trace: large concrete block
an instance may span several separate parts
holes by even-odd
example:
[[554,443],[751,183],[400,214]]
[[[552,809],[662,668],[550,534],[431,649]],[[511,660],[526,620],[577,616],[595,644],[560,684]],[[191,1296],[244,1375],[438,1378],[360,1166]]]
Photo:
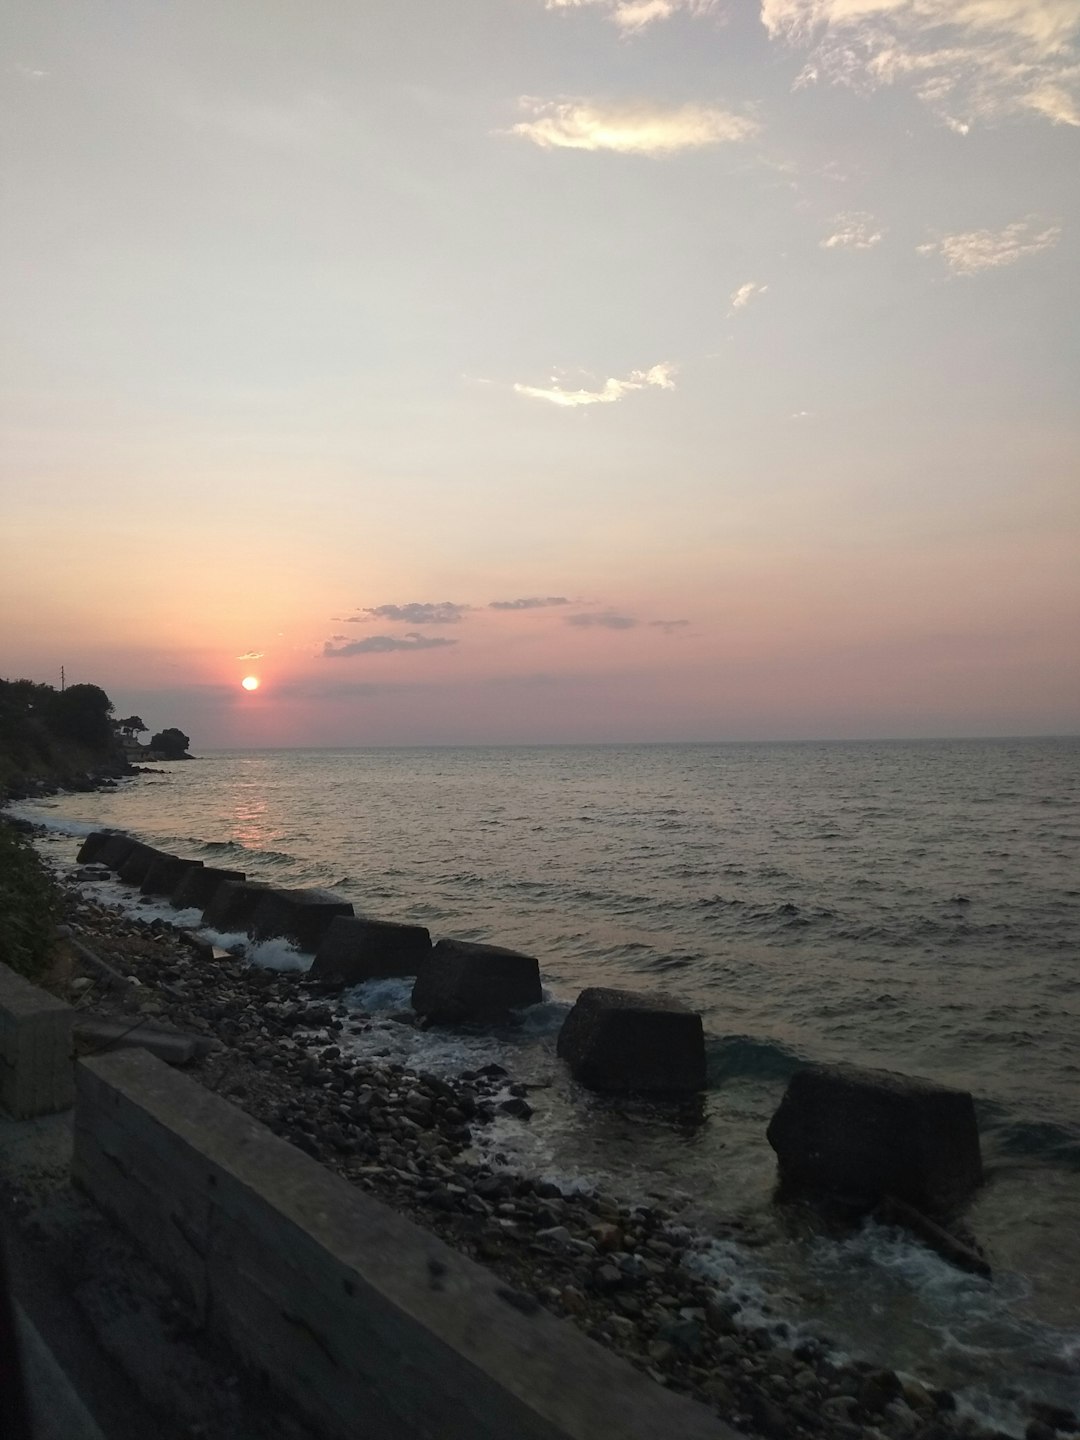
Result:
[[113,837],[113,832],[105,831],[92,832],[85,837],[76,856],[77,863],[81,865],[100,863],[107,863],[103,857],[103,853],[108,843]]
[[668,995],[652,992],[641,993],[593,986],[582,992],[559,1032],[556,1053],[567,1061],[575,1078],[591,1088],[606,1091],[687,1094],[703,1089],[707,1080],[702,1017]]
[[422,926],[350,916],[337,916],[331,923],[316,952],[308,977],[330,985],[351,986],[372,979],[417,975],[421,966],[431,953],[431,943],[429,931]]
[[511,1010],[537,1003],[542,999],[538,962],[535,958],[504,948],[482,943],[445,939],[439,941],[419,971],[412,995],[413,1008],[434,1023],[495,1022],[506,1018]]
[[323,1440],[518,1440],[739,1440],[707,1408],[664,1390],[570,1325],[537,1308],[526,1314],[498,1278],[306,1156],[219,1097],[137,1050],[87,1060],[79,1064],[74,1176],[137,1240],[150,1257],[199,1302],[209,1333],[296,1405]]
[[141,842],[135,842],[117,868],[117,873],[121,881],[128,884],[141,885],[153,863],[157,860],[165,857],[165,853]]
[[249,933],[257,940],[280,938],[292,941],[300,950],[312,953],[317,950],[331,923],[338,916],[353,916],[353,905],[328,892],[316,889],[284,889],[272,888],[264,894],[255,909],[249,927]]
[[102,849],[98,861],[111,869],[118,870],[120,865],[139,844],[134,837],[124,834],[111,834]]
[[266,884],[249,880],[237,881],[226,880],[218,884],[202,915],[203,924],[218,931],[246,933],[258,904],[267,893],[269,888]]
[[209,905],[219,885],[226,880],[243,882],[246,878],[244,872],[204,866],[189,870],[183,874],[171,894],[171,904],[179,909],[196,908],[202,910]]
[[0,963],[0,1105],[16,1119],[68,1109],[73,1100],[73,1010],[54,996],[35,986],[8,967]]
[[768,1126],[767,1138],[777,1154],[782,1184],[791,1188],[829,1192],[869,1207],[888,1195],[933,1213],[946,1213],[962,1203],[982,1181],[979,1138],[972,1095],[928,1080],[841,1064],[809,1066],[793,1075],[780,1105]]
[[140,885],[140,890],[143,895],[165,896],[170,895],[182,878],[191,871],[201,869],[203,863],[198,860],[185,859],[171,855],[163,855],[154,861],[147,871]]

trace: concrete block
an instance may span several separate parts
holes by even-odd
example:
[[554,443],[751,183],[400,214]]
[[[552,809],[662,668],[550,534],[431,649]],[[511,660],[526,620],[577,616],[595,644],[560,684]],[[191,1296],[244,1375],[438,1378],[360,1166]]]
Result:
[[416,975],[431,952],[430,934],[425,927],[353,916],[337,916],[331,923],[316,952],[308,977],[329,985],[352,986],[370,979]]
[[569,1325],[540,1309],[523,1314],[499,1279],[405,1218],[369,1197],[190,1079],[135,1050],[82,1061],[78,1068],[74,1174],[79,1182],[137,1239],[151,1259],[201,1299],[207,1329],[293,1403],[325,1440],[454,1440],[650,1440],[676,1435],[682,1440],[739,1440],[703,1406],[671,1394]]
[[123,1048],[142,1047],[168,1065],[185,1065],[199,1054],[208,1053],[214,1043],[208,1038],[161,1030],[148,1025],[133,1025],[128,1021],[118,1021],[92,1015],[81,1015],[75,1020],[74,1033],[77,1044],[96,1052]]
[[245,881],[223,881],[219,883],[205,909],[202,918],[203,924],[218,931],[246,933],[258,903],[270,888],[261,882]]
[[124,834],[112,834],[105,843],[98,858],[100,862],[115,871],[139,843],[132,836]]
[[844,1064],[808,1066],[794,1074],[767,1130],[767,1139],[777,1154],[781,1181],[787,1188],[831,1192],[867,1209],[888,1195],[932,1214],[947,1213],[968,1198],[982,1180],[980,1145],[972,1095],[929,1080]]
[[353,915],[353,905],[328,892],[316,889],[273,889],[267,891],[255,908],[248,932],[257,940],[280,938],[290,940],[302,951],[314,953],[317,949],[335,917]]
[[140,884],[140,892],[145,895],[170,895],[182,878],[191,871],[203,868],[201,861],[185,859],[171,855],[165,855],[153,861]]
[[100,831],[88,834],[83,840],[76,857],[76,862],[81,865],[103,863],[103,852],[107,844],[114,837],[111,831]]
[[533,957],[501,947],[481,943],[445,939],[439,941],[418,973],[412,994],[412,1004],[415,1010],[435,1023],[495,1022],[507,1019],[510,1010],[538,1003],[542,998],[538,961]]
[[568,1062],[575,1077],[592,1089],[617,1092],[688,1093],[704,1089],[707,1078],[702,1018],[679,1001],[660,993],[590,987],[582,992],[559,1032],[556,1053]]
[[171,894],[171,904],[179,909],[197,908],[201,911],[210,904],[218,886],[226,880],[243,881],[247,878],[243,872],[202,865],[201,869],[190,869],[183,874]]
[[122,860],[117,868],[118,877],[125,883],[135,885],[141,884],[154,861],[165,857],[163,852],[140,842],[134,842],[126,857]]
[[0,964],[0,1106],[17,1119],[68,1109],[73,1101],[73,1010],[57,998],[37,987],[7,966]]

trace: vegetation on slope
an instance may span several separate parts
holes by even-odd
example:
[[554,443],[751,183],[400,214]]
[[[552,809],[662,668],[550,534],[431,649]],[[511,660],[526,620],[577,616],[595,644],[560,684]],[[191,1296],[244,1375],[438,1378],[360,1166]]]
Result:
[[52,943],[55,922],[60,912],[58,892],[46,868],[32,847],[12,825],[0,822],[0,961],[30,979],[38,978],[46,963]]

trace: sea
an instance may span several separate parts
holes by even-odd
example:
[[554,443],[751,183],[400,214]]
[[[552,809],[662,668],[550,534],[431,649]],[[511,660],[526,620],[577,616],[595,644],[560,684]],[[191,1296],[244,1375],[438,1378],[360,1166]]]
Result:
[[[485,1143],[490,1162],[669,1206],[698,1240],[697,1263],[740,1300],[748,1323],[786,1324],[791,1335],[826,1335],[838,1349],[954,1389],[971,1412],[1020,1434],[1020,1395],[1080,1406],[1080,738],[942,741],[305,750],[211,753],[96,793],[59,795],[13,808],[48,828],[41,848],[60,868],[71,866],[80,836],[97,827],[121,827],[160,847],[285,885],[330,887],[370,916],[425,924],[433,934],[504,944],[538,956],[546,999],[506,1030],[416,1030],[389,1019],[408,1004],[409,981],[374,982],[349,993],[348,1003],[379,1021],[347,1042],[359,1052],[447,1075],[494,1060],[531,1085],[532,1120],[503,1117]],[[974,1092],[987,1179],[965,1219],[994,1267],[990,1281],[959,1271],[901,1232],[873,1223],[842,1231],[775,1203],[775,1160],[764,1133],[792,1072],[808,1061],[845,1061],[922,1076]],[[699,1111],[592,1096],[571,1083],[555,1053],[556,1032],[580,989],[597,984],[668,992],[702,1012],[707,1036],[710,1086]],[[311,959],[276,941],[251,951],[252,963],[303,969]],[[104,893],[145,914],[168,913],[109,883]]]

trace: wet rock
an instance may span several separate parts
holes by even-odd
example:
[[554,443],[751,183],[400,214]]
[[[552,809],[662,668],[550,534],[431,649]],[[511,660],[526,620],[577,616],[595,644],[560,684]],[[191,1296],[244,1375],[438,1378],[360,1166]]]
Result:
[[[412,992],[412,1006],[431,1023],[496,1022],[507,1018],[510,1011],[539,1002],[542,997],[538,963],[535,958],[497,946],[454,940],[440,940],[421,967]],[[488,1066],[478,1073],[492,1073]]]
[[579,1081],[593,1089],[619,1092],[688,1093],[702,1089],[705,1084],[704,1034],[700,1016],[675,999],[655,992],[640,993],[592,986],[582,992],[559,1032],[557,1051]]
[[532,1107],[524,1100],[518,1097],[514,1097],[499,1103],[498,1109],[502,1112],[523,1120],[529,1120],[534,1112]]
[[972,1095],[927,1080],[846,1065],[813,1065],[796,1072],[767,1130],[767,1138],[777,1154],[782,1184],[792,1189],[828,1191],[861,1206],[872,1206],[889,1194],[929,1212],[945,1212],[967,1198],[983,1177]]
[[883,1369],[868,1374],[863,1381],[858,1393],[858,1400],[863,1409],[872,1413],[879,1413],[892,1401],[901,1396],[902,1390],[901,1382],[894,1371]]

